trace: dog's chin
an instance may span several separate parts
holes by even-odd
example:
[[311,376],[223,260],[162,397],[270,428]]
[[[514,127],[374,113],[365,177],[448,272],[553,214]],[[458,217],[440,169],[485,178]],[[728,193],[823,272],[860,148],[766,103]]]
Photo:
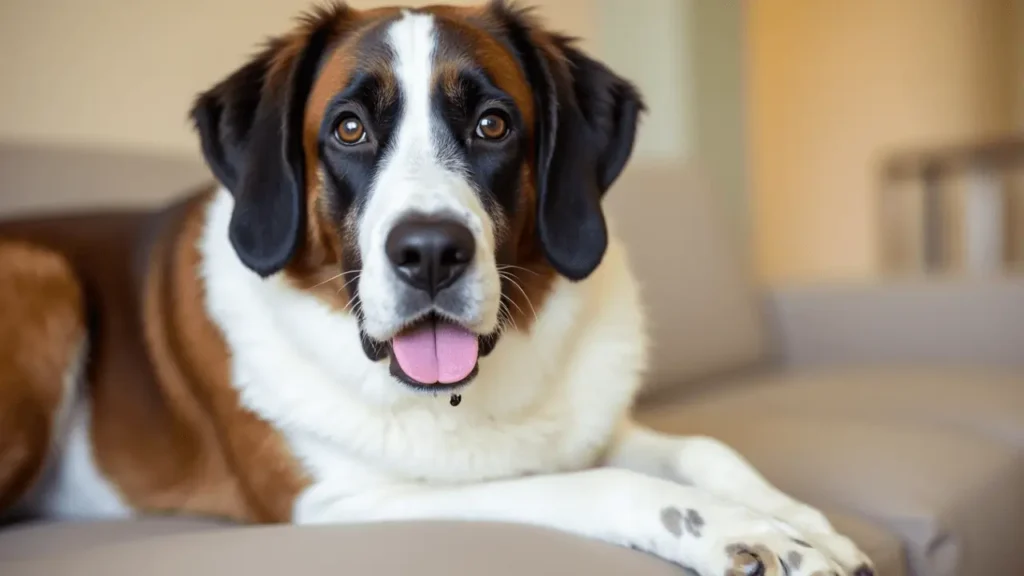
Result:
[[476,379],[480,371],[479,360],[492,352],[500,339],[500,328],[486,334],[480,334],[458,322],[433,311],[410,322],[390,338],[377,340],[362,332],[363,350],[372,361],[388,361],[390,373],[397,381],[417,391],[432,393],[451,393],[468,385]]

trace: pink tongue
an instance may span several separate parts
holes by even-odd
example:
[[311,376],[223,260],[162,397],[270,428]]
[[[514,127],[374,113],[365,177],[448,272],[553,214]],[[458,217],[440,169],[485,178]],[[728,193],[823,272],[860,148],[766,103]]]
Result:
[[449,384],[458,382],[468,377],[476,365],[478,356],[478,340],[474,334],[456,325],[445,322],[428,322],[423,326],[403,333],[393,338],[392,347],[396,358],[403,372],[412,379],[423,384]]

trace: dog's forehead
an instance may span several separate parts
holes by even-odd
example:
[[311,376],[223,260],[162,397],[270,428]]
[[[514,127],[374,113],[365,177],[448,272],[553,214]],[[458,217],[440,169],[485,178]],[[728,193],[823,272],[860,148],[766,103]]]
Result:
[[419,9],[385,9],[374,11],[357,21],[344,24],[350,30],[324,60],[310,95],[307,120],[319,120],[319,112],[358,75],[371,77],[376,80],[379,94],[385,98],[397,98],[400,92],[411,88],[400,76],[411,73],[407,63],[415,60],[425,83],[420,81],[414,89],[451,94],[457,91],[457,84],[461,71],[480,72],[498,88],[510,96],[526,119],[532,119],[533,100],[525,75],[517,59],[502,38],[501,27],[486,9],[444,6],[432,6]]

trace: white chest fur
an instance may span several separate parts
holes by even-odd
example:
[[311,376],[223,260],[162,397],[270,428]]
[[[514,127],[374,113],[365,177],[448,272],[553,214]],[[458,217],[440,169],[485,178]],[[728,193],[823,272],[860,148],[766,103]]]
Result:
[[330,482],[354,491],[386,482],[458,483],[585,467],[592,463],[626,413],[640,381],[646,347],[637,290],[620,245],[613,242],[600,268],[584,283],[557,282],[528,333],[507,332],[491,355],[481,360],[479,376],[462,394],[462,404],[452,408],[448,399],[412,391],[389,376],[386,362],[370,363],[361,349],[355,320],[276,278],[262,279],[241,265],[228,241],[227,230],[233,199],[222,189],[208,208],[206,229],[201,243],[208,312],[222,330],[233,355],[233,380],[245,405],[278,428],[316,482]]

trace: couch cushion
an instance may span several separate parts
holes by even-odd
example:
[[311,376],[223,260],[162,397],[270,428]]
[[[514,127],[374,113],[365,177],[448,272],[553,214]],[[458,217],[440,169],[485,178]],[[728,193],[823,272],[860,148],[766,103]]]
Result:
[[647,390],[652,391],[672,386],[682,386],[698,378],[739,369],[758,361],[766,351],[756,293],[746,273],[737,238],[739,232],[729,226],[721,205],[693,165],[682,162],[664,165],[637,162],[629,166],[608,194],[606,204],[614,229],[625,243],[635,272],[638,276],[650,323],[653,363]]
[[785,491],[816,506],[852,511],[899,534],[907,542],[909,562],[914,575],[993,574],[1024,573],[1024,558],[1014,551],[1024,526],[1024,460],[1014,439],[1022,417],[1015,377],[965,371],[928,374],[928,370],[875,370],[868,371],[773,374],[759,378],[749,377],[733,386],[722,383],[704,395],[644,408],[641,419],[659,429],[680,434],[702,434],[719,438],[739,451],[771,481]]
[[[499,576],[583,574],[596,575],[678,576],[684,572],[677,567],[642,553],[560,533],[526,526],[449,522],[382,523],[357,526],[317,527],[270,526],[233,528],[165,526],[159,521],[82,525],[35,528],[26,533],[0,533],[0,574],[7,576],[123,576],[142,574],[212,576],[226,573],[267,576],[295,573],[306,575],[371,574],[375,576],[440,576],[485,574]],[[22,546],[34,547],[36,554],[30,559],[16,549]],[[59,546],[39,542],[53,537]],[[18,546],[3,546],[8,538]]]
[[[303,574],[361,573],[379,575],[488,574],[496,576],[527,574],[563,574],[664,576],[684,574],[683,570],[637,552],[534,527],[487,523],[417,522],[341,527],[227,527],[219,523],[170,519],[151,519],[125,522],[37,524],[0,531],[0,572],[6,576],[121,575],[149,573],[205,575],[219,574],[225,565],[230,565],[229,573],[244,573],[254,576],[282,574],[296,569]],[[882,575],[905,576],[899,543],[886,533],[858,519],[830,514],[830,518],[875,558]]]
[[928,426],[974,433],[1017,446],[1024,452],[1024,371],[962,367],[933,368],[906,366],[902,367],[869,367],[826,370],[813,368],[770,372],[719,382],[706,394],[678,398],[693,406],[727,403],[732,408],[757,409],[776,414],[795,415],[820,415],[824,409],[830,417],[840,417],[865,422],[911,422],[920,427]]
[[108,521],[26,522],[0,528],[0,567],[9,562],[49,558],[62,555],[73,554],[113,544],[126,544],[146,539],[159,538],[181,534],[195,534],[213,531],[231,526],[230,524],[202,519],[178,518],[169,517],[145,519],[136,521]]

